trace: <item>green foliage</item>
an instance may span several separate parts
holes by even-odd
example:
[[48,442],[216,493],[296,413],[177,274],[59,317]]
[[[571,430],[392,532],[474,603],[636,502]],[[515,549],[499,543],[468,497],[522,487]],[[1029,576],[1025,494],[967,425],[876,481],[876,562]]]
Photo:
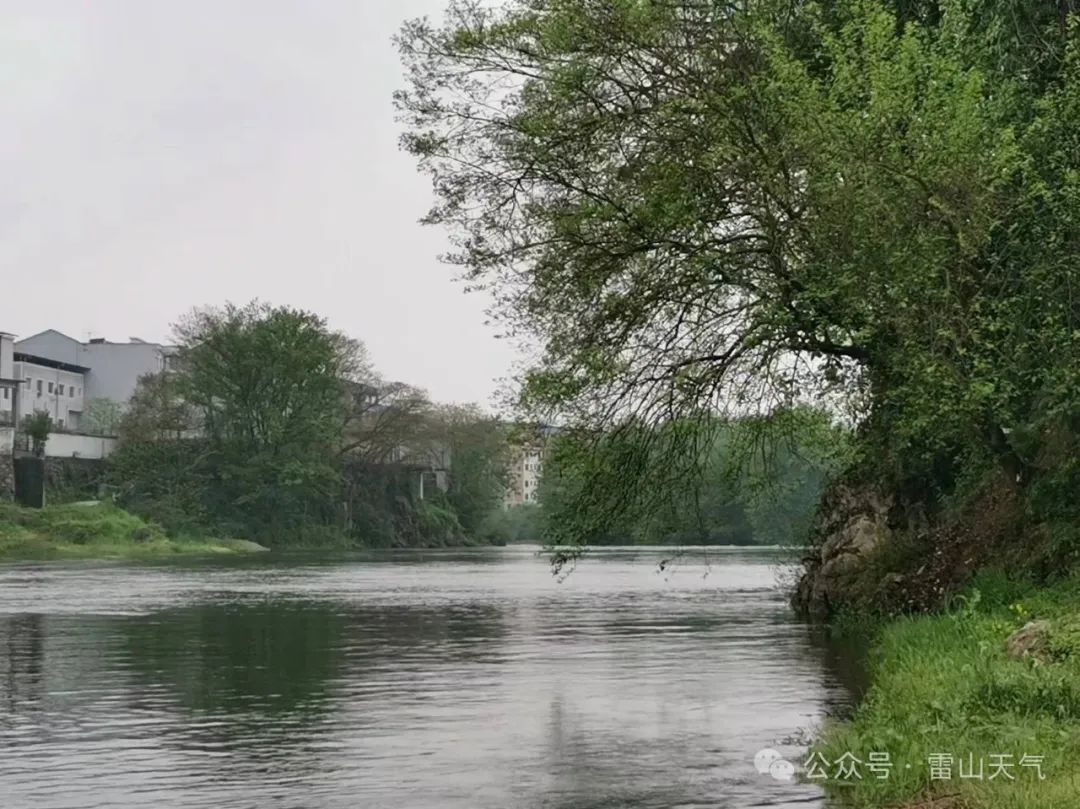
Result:
[[159,525],[149,522],[109,504],[47,506],[42,509],[31,509],[0,503],[0,558],[16,560],[25,559],[129,557],[149,557],[182,553],[229,553],[243,550],[216,541],[191,539],[180,542],[170,540]]
[[[814,748],[832,762],[848,750],[864,760],[870,751],[889,752],[895,767],[889,780],[831,780],[828,787],[852,807],[899,805],[921,798],[952,796],[960,804],[996,809],[1061,808],[1076,805],[1073,761],[1080,752],[1080,738],[1075,731],[1080,711],[1080,673],[1073,655],[1080,632],[1080,584],[1075,578],[1045,590],[999,573],[984,574],[952,613],[939,616],[900,620],[882,628],[874,653],[874,684],[850,723],[830,725]],[[966,762],[967,753],[986,759],[992,753],[1012,753],[1014,766],[1023,754],[1044,755],[1042,782],[1032,771],[1013,767],[1014,780],[960,780],[955,766],[952,781],[931,781],[927,758],[934,753],[950,753]],[[1034,618],[1050,622],[1051,660],[1011,659],[1006,654],[1006,637]]]
[[195,536],[210,533],[225,533],[222,516],[211,513],[215,475],[212,451],[205,440],[174,440],[168,441],[122,441],[117,450],[107,459],[104,479],[122,506],[146,519],[159,523],[173,536]]
[[111,436],[117,435],[123,415],[122,409],[118,403],[106,397],[95,397],[85,402],[79,426],[82,432],[94,435]]
[[489,515],[499,509],[506,483],[506,467],[509,451],[504,427],[496,420],[483,414],[477,407],[447,406],[438,415],[439,431],[449,452],[450,460],[447,500],[465,532],[472,536],[478,536]]
[[464,533],[457,516],[444,498],[431,497],[416,503],[416,517],[418,533],[424,538],[424,544],[435,545],[463,545]]
[[803,544],[827,475],[840,464],[847,433],[831,425],[827,414],[804,410],[778,414],[771,420],[677,422],[654,428],[631,423],[597,437],[571,431],[555,439],[545,465],[540,491],[544,534],[560,544],[601,544],[631,542],[653,544]]
[[117,426],[117,430],[123,443],[130,443],[176,440],[195,430],[198,425],[194,410],[182,397],[180,377],[174,374],[156,373],[141,376],[126,409]]
[[45,411],[36,411],[22,418],[21,431],[31,440],[31,448],[34,455],[40,457],[44,455],[46,442],[54,427],[52,419],[49,413]]
[[[179,348],[176,373],[168,382],[168,389],[151,391],[145,398],[165,405],[166,416],[171,416],[178,400],[192,411],[205,438],[210,486],[201,487],[204,508],[229,533],[244,533],[276,544],[287,544],[307,522],[323,520],[341,481],[334,452],[340,440],[345,398],[344,383],[356,366],[357,345],[327,328],[323,320],[307,312],[253,303],[241,308],[230,304],[219,310],[195,310],[177,329]],[[152,429],[161,430],[160,418]],[[177,418],[165,418],[175,425]]]
[[[252,303],[244,307],[196,310],[177,327],[178,350],[170,372],[142,377],[120,424],[120,447],[108,460],[106,478],[121,505],[165,526],[171,534],[246,536],[280,547],[454,544],[475,540],[487,515],[498,506],[502,493],[506,444],[502,427],[473,407],[434,407],[423,392],[402,383],[383,383],[368,366],[362,345],[328,329],[323,320],[307,312]],[[427,492],[419,499],[419,474],[428,467],[443,469],[450,458],[448,493]]]
[[[522,405],[604,433],[641,430],[717,413],[738,417],[774,414],[811,399],[848,412],[860,422],[858,462],[887,489],[913,490],[932,505],[950,493],[984,459],[1021,485],[1053,478],[1065,489],[1076,480],[1063,461],[1039,462],[1065,431],[1074,443],[1080,406],[1080,315],[1075,292],[1080,243],[1080,43],[1067,20],[1071,4],[839,1],[793,4],[765,0],[736,7],[704,3],[507,2],[495,6],[452,0],[445,24],[407,23],[398,40],[410,84],[396,99],[406,125],[404,144],[433,179],[437,200],[427,220],[451,228],[461,248],[453,257],[471,283],[495,289],[496,316],[509,331],[537,335],[544,351],[526,377]],[[599,451],[637,484],[647,456],[611,437]],[[1076,519],[1075,499],[1051,496],[1030,501],[1036,517]],[[605,484],[601,464],[582,462],[569,486]],[[576,531],[595,538],[620,529],[604,516]],[[609,486],[591,500],[609,513],[622,495]],[[675,451],[702,455],[667,436]]]
[[519,543],[543,543],[547,538],[545,531],[541,505],[529,503],[523,503],[504,509],[496,509],[488,514],[480,529],[480,536],[487,540],[496,544]]

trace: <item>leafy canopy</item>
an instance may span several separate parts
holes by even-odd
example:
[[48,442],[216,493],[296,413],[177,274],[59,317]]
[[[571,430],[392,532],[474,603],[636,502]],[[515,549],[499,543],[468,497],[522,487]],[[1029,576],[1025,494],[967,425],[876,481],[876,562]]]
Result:
[[1080,235],[1080,60],[1066,5],[963,1],[885,3],[863,0],[794,4],[760,0],[731,5],[688,0],[512,0],[499,6],[452,0],[444,24],[408,22],[398,40],[410,85],[396,97],[406,130],[403,141],[433,182],[437,202],[426,220],[450,228],[465,278],[495,293],[495,313],[510,333],[539,340],[543,354],[524,379],[523,404],[588,424],[671,421],[692,414],[772,412],[808,398],[837,396],[871,424],[877,452],[911,475],[931,471],[964,446],[977,445],[1019,474],[1030,461],[1012,437],[1076,410],[1080,379],[1077,282]]

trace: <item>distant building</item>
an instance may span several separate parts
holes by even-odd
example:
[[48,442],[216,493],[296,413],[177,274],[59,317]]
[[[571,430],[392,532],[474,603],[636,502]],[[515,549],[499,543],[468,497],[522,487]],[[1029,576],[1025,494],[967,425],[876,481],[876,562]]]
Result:
[[512,441],[510,456],[507,469],[507,487],[504,493],[503,504],[504,509],[519,505],[537,502],[539,485],[542,477],[543,467],[551,437],[557,433],[557,428],[547,425],[540,425],[536,427],[524,428],[515,428],[518,437]]
[[[175,347],[134,338],[122,343],[96,338],[83,342],[55,330],[50,329],[15,342],[14,352],[34,358],[33,362],[40,365],[42,359],[67,368],[81,368],[83,376],[81,399],[87,401],[98,398],[106,398],[125,406],[132,395],[141,376],[167,370],[171,359],[176,353]],[[55,384],[63,384],[66,391],[69,381],[61,382],[57,379]]]

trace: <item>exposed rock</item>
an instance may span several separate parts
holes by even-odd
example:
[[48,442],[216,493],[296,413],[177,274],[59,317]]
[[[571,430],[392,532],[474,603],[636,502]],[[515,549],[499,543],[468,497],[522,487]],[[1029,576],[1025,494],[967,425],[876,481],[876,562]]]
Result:
[[1039,620],[1030,622],[1009,636],[1006,642],[1006,648],[1008,656],[1015,659],[1032,658],[1044,662],[1050,658],[1050,625],[1048,621]]
[[853,579],[858,577],[865,561],[887,542],[891,534],[888,521],[892,501],[872,487],[857,487],[837,483],[824,498],[815,532],[823,540],[815,554],[805,561],[805,571],[797,586],[793,601],[795,608],[802,613],[817,616],[826,616],[833,606],[843,600],[843,594],[850,586]]

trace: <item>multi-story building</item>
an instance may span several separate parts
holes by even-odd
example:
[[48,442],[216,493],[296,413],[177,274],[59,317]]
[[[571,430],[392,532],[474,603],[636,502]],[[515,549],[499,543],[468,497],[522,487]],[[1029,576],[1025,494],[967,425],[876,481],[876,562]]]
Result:
[[503,505],[504,509],[519,505],[538,502],[538,492],[550,438],[557,432],[557,428],[541,424],[539,427],[518,430],[519,436],[512,444],[508,466],[507,487],[504,494]]
[[48,330],[19,341],[8,333],[0,333],[0,425],[6,425],[9,430],[26,416],[36,412],[48,413],[55,427],[46,446],[46,454],[62,456],[104,457],[116,442],[110,437],[77,435],[83,428],[83,416],[86,405],[96,398],[107,398],[124,407],[135,390],[139,378],[147,374],[166,371],[175,350],[171,347],[132,338],[128,343],[114,343],[101,339],[81,342],[54,330]]
[[[124,407],[132,395],[141,376],[167,370],[170,360],[175,354],[175,347],[133,338],[121,343],[96,338],[83,342],[55,330],[50,329],[15,342],[13,351],[31,358],[39,365],[43,359],[61,369],[81,369],[83,378],[81,398],[85,401],[105,397]],[[70,381],[57,378],[54,382],[67,390]]]
[[33,412],[47,412],[58,430],[78,430],[83,408],[85,381],[88,368],[61,362],[16,351],[13,355],[14,376],[21,383],[19,389],[18,407],[21,415],[27,415]]

